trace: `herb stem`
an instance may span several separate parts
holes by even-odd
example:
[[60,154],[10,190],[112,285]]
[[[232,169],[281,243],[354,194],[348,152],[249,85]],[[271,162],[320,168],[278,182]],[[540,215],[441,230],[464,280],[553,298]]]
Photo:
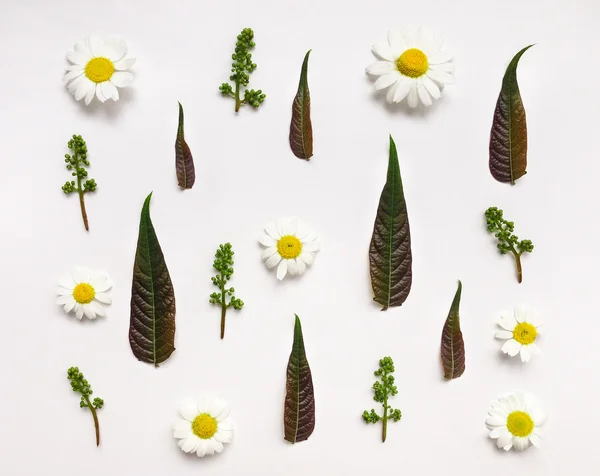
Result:
[[240,99],[240,83],[236,81],[235,96],[235,112],[239,112],[239,110],[241,106],[242,103]]
[[521,255],[513,249],[513,253],[515,260],[517,272],[517,275],[518,283],[522,283],[522,272]]
[[388,413],[387,396],[384,403],[384,413],[382,421],[382,442],[386,442],[387,429]]
[[86,231],[89,231],[88,219],[84,200],[84,193],[85,193],[81,188],[81,180],[82,179],[78,178],[78,186],[79,190],[78,190],[80,205],[82,217]]
[[225,273],[221,272],[221,283],[222,283],[220,287],[221,293],[221,308],[222,306],[221,315],[221,339],[225,338],[224,337],[225,329],[225,322],[227,306],[225,302],[225,293],[226,295],[225,286],[225,279],[224,274]]
[[93,418],[95,427],[96,441],[98,447],[100,443],[99,421],[97,416],[96,409],[90,401],[88,396],[84,396],[84,398],[88,406],[88,407],[91,411]]

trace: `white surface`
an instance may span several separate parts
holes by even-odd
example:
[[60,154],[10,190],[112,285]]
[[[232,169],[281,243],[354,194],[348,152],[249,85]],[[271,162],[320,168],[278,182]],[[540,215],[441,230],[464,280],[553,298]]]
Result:
[[[599,6],[596,1],[434,0],[427,2],[332,2],[52,1],[2,1],[0,16],[1,100],[0,181],[3,289],[0,414],[1,475],[251,475],[272,476],[380,474],[535,475],[597,474],[600,464],[597,437],[600,390],[597,289],[599,223],[594,206],[598,203],[598,84]],[[456,54],[456,82],[429,111],[391,110],[376,96],[363,68],[373,60],[369,47],[394,25],[423,23],[441,31]],[[160,369],[136,361],[128,344],[130,286],[140,210],[146,194],[154,190],[151,213],[174,283],[177,302],[176,352]],[[371,301],[367,252],[375,213],[387,166],[388,132],[397,142],[412,230],[414,262],[413,290],[404,306],[381,313]],[[86,108],[73,100],[61,83],[65,52],[89,32],[123,35],[137,56],[134,87],[118,102]],[[530,146],[528,174],[513,187],[495,182],[488,172],[487,153],[490,124],[504,69],[520,47],[536,42],[519,66],[519,81],[528,117]],[[238,434],[221,456],[199,460],[181,453],[170,433],[180,399],[214,391],[231,402]],[[549,414],[545,449],[505,454],[488,439],[484,423],[488,403],[500,393],[518,388],[530,391],[542,401]],[[265,222],[286,214],[296,214],[320,231],[324,249],[302,280],[280,282],[262,265],[256,238]],[[286,364],[291,347],[294,312],[301,317],[316,391],[317,421],[313,437],[292,447],[283,440],[282,418]],[[56,277],[78,264],[105,269],[114,278],[113,304],[106,319],[79,323],[54,304]],[[504,359],[493,337],[497,313],[519,302],[539,308],[547,321],[541,356],[526,365]],[[258,112],[245,108],[235,118],[232,101],[219,97],[218,87],[227,77],[236,34],[246,25],[256,30],[255,70],[249,86],[264,89],[268,98]],[[291,103],[296,90],[303,55],[309,47],[315,154],[310,164],[293,158],[287,142]],[[237,255],[233,284],[246,305],[241,313],[230,312],[225,341],[219,341],[219,309],[209,305],[211,266],[217,244],[230,240]],[[387,443],[380,443],[380,426],[365,426],[360,413],[374,405],[370,388],[378,359],[387,354],[395,359],[399,394],[392,403],[403,411],[403,421],[390,424]],[[69,136],[76,131],[86,139],[97,193],[86,198],[91,230],[84,232],[76,196],[66,198],[59,188],[69,178],[62,159]],[[460,380],[444,383],[438,357],[440,335],[459,277],[464,285],[461,313],[468,367]],[[533,239],[535,251],[524,259],[524,283],[517,285],[512,259],[500,256],[483,223],[483,211],[492,204],[504,209],[520,237]],[[175,181],[174,154],[178,99],[186,110],[186,137],[195,157],[197,177],[193,191],[180,192]],[[70,365],[78,365],[107,405],[99,412],[102,446],[95,448],[91,415],[81,410],[65,376]]]

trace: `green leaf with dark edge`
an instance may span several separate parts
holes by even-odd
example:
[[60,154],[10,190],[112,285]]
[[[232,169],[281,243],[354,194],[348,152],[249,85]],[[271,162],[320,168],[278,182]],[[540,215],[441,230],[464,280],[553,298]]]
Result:
[[175,147],[176,155],[176,170],[178,185],[183,189],[191,189],[195,182],[195,168],[192,155],[189,147],[185,141],[184,136],[184,115],[182,106],[179,102],[179,120]]
[[502,86],[495,110],[490,138],[489,155],[489,168],[492,175],[499,182],[509,182],[514,185],[516,180],[526,174],[527,160],[527,132],[526,115],[519,90],[517,79],[517,65],[522,55],[534,45],[529,45],[517,53],[509,64],[503,79]]
[[165,260],[150,217],[149,208],[152,193],[150,193],[144,203],[141,215],[138,240],[133,273],[129,337],[131,349],[138,360],[157,365],[168,359],[174,350],[175,322],[176,306],[173,286]]
[[464,343],[460,326],[459,308],[462,289],[462,283],[458,280],[458,287],[447,318],[444,325],[441,341],[441,357],[444,373],[444,379],[449,380],[460,377],[464,373],[465,367],[465,354]]
[[412,282],[412,259],[410,230],[406,205],[395,143],[390,135],[390,145],[389,160],[386,183],[381,194],[373,231],[369,252],[371,283],[375,301],[383,306],[383,311],[390,307],[402,305],[409,294]]
[[288,362],[284,416],[285,440],[294,443],[306,440],[311,436],[315,425],[315,404],[312,378],[310,368],[306,357],[301,325],[299,317],[295,315],[295,322],[293,348]]
[[307,77],[309,56],[311,51],[310,49],[306,54],[303,61],[298,89],[293,102],[289,139],[291,149],[295,156],[301,159],[308,160],[313,156],[313,136],[311,119],[310,114],[310,96]]

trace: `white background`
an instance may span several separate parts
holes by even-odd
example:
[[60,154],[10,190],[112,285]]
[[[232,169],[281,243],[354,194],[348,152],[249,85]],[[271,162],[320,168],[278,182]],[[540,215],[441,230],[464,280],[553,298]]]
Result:
[[[598,219],[598,62],[600,5],[594,0],[431,0],[427,2],[369,1],[360,6],[347,1],[254,2],[3,0],[0,13],[0,185],[2,322],[0,416],[0,472],[4,475],[258,475],[363,474],[538,475],[597,474],[600,464],[598,445],[599,412]],[[442,32],[455,55],[456,84],[446,88],[443,98],[426,111],[387,106],[363,71],[374,58],[369,48],[395,26],[423,24]],[[152,190],[151,215],[171,273],[177,300],[176,352],[158,369],[135,360],[128,343],[130,287],[141,206]],[[368,270],[368,247],[379,196],[386,175],[389,133],[396,139],[412,230],[414,265],[413,289],[404,306],[382,313],[372,301]],[[61,83],[67,50],[89,33],[123,35],[136,57],[135,82],[118,103],[77,104]],[[513,187],[494,181],[488,170],[488,140],[493,111],[506,66],[518,49],[536,42],[519,63],[519,80],[529,125],[529,173]],[[206,391],[216,392],[230,402],[237,427],[234,442],[218,457],[199,459],[180,452],[170,432],[180,400]],[[536,394],[549,414],[545,449],[505,454],[487,436],[484,421],[489,402],[501,393],[521,388]],[[262,265],[257,237],[266,221],[295,214],[318,230],[324,247],[303,279],[279,281]],[[317,428],[309,440],[293,446],[284,441],[282,418],[286,367],[292,341],[294,312],[301,316],[315,387]],[[105,319],[79,322],[54,305],[56,278],[78,264],[106,270],[114,280],[113,303]],[[527,364],[504,359],[494,338],[496,316],[520,302],[538,308],[547,323],[541,342],[543,355]],[[236,117],[233,101],[219,96],[218,86],[227,79],[236,35],[246,25],[256,30],[252,86],[268,95],[258,112],[245,107]],[[294,158],[288,146],[289,119],[304,54],[309,48],[315,155],[309,163]],[[219,309],[208,304],[214,251],[219,243],[232,242],[237,258],[232,284],[246,304],[241,313],[229,312],[225,341],[219,340]],[[394,358],[399,393],[392,403],[403,411],[403,420],[389,425],[387,443],[380,443],[380,427],[362,422],[361,411],[374,406],[371,388],[378,359],[388,354]],[[439,359],[440,334],[459,278],[464,284],[461,314],[468,368],[460,380],[443,382]],[[60,187],[69,177],[62,160],[72,133],[82,134],[88,144],[91,174],[99,190],[86,199],[91,232],[83,230],[76,196],[65,197]],[[483,211],[492,204],[504,209],[520,237],[533,239],[535,251],[524,258],[524,283],[517,284],[512,258],[499,255],[484,226]],[[178,99],[186,111],[186,138],[194,154],[197,178],[193,190],[181,192],[176,185],[174,154]],[[107,405],[99,412],[102,445],[95,448],[91,414],[80,408],[65,376],[70,365],[78,365]]]

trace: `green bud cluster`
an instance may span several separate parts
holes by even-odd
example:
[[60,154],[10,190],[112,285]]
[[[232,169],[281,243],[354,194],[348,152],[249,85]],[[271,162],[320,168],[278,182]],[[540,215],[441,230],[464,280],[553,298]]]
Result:
[[245,90],[243,99],[240,98],[240,86],[247,87],[249,83],[250,75],[258,66],[252,60],[252,54],[248,51],[255,46],[253,29],[248,28],[244,28],[241,33],[237,36],[237,40],[232,58],[233,61],[229,80],[234,82],[235,88],[228,83],[224,83],[218,88],[223,96],[231,97],[236,100],[236,113],[242,104],[249,104],[257,109],[267,96],[260,90]]
[[71,154],[65,154],[66,169],[70,171],[72,176],[77,178],[78,186],[75,185],[75,181],[67,181],[62,187],[63,193],[68,194],[80,191],[84,193],[88,192],[95,191],[97,186],[95,180],[91,179],[85,182],[82,189],[80,189],[80,181],[88,176],[88,171],[83,167],[90,165],[87,155],[87,146],[81,135],[73,135],[66,146],[71,150]]
[[[245,303],[234,296],[235,289],[232,287],[227,288],[226,286],[234,271],[233,268],[234,261],[233,260],[234,253],[230,243],[220,245],[215,254],[215,259],[212,267],[219,273],[211,278],[213,285],[219,288],[220,292],[214,292],[210,294],[208,303],[220,305],[222,309],[221,338],[223,338],[224,332],[225,315],[228,308],[232,307],[236,310],[241,310]],[[229,297],[229,302],[227,302],[227,297]]]
[[89,398],[93,393],[92,389],[89,383],[84,377],[77,367],[72,367],[68,369],[67,376],[69,380],[73,391],[81,394],[80,407],[83,408],[90,408],[99,409],[103,407],[104,401],[96,396],[91,404]]
[[379,367],[373,374],[380,378],[373,385],[374,395],[373,400],[383,405],[383,416],[380,416],[373,408],[369,411],[365,410],[362,415],[362,417],[366,423],[375,423],[382,421],[384,426],[382,440],[385,441],[386,435],[387,421],[392,419],[395,423],[401,419],[402,415],[401,410],[392,408],[388,403],[388,398],[398,394],[394,376],[392,374],[395,370],[393,360],[389,357],[385,357],[379,360]]
[[525,252],[532,252],[534,248],[532,241],[527,239],[519,241],[518,236],[513,235],[514,229],[514,222],[503,219],[503,210],[493,207],[489,207],[485,213],[487,228],[490,233],[494,233],[499,242],[497,246],[501,254],[505,254],[509,252],[518,252],[519,255]]

